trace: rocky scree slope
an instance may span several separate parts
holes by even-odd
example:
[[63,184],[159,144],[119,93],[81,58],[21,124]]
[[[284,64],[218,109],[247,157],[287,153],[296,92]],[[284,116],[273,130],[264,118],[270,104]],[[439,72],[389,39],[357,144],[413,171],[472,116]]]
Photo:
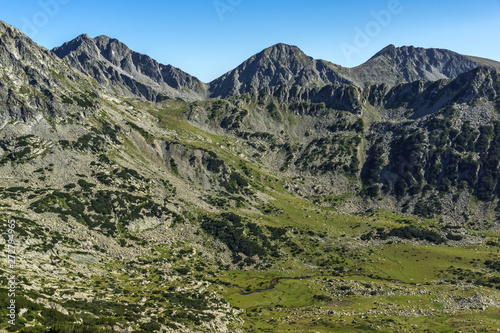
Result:
[[[283,277],[283,270],[333,275],[328,295],[306,300],[322,307],[332,297],[348,297],[351,292],[365,296],[394,295],[391,290],[350,288],[345,281],[354,273],[384,284],[393,278],[384,279],[371,270],[381,247],[388,249],[425,244],[446,260],[439,286],[457,289],[450,278],[471,280],[465,288],[477,292],[475,283],[494,296],[496,260],[487,246],[498,243],[485,237],[499,230],[499,160],[500,124],[498,118],[500,84],[497,71],[481,66],[434,82],[428,77],[394,86],[387,83],[361,85],[339,78],[342,69],[319,64],[293,47],[282,45],[271,48],[236,72],[225,87],[229,98],[201,98],[193,101],[178,91],[181,100],[162,95],[164,90],[140,90],[138,82],[155,87],[156,64],[140,57],[149,66],[141,67],[131,52],[117,42],[82,37],[82,52],[98,60],[98,65],[70,50],[63,61],[4,23],[0,41],[2,127],[0,133],[1,223],[12,218],[18,223],[24,308],[29,309],[19,321],[21,330],[28,321],[38,330],[70,330],[80,322],[84,329],[99,331],[240,332],[244,312],[228,303],[223,296],[240,297],[243,290],[261,289],[271,278],[254,287],[237,282],[233,269]],[[459,257],[442,255],[449,245],[478,261],[467,267],[477,270],[469,275],[447,265]],[[117,85],[139,72],[149,74],[113,92],[111,80],[118,72]],[[496,306],[489,300],[473,302],[479,307]],[[256,82],[245,85],[239,74]],[[473,250],[488,256],[488,263]],[[316,307],[311,314],[317,320]]]
[[51,52],[39,46],[15,28],[0,21],[0,94],[2,102],[0,106],[0,124],[13,120],[22,120],[27,121],[46,114],[55,117],[62,115],[73,109],[75,105],[84,106],[90,106],[94,104],[100,87],[94,79],[83,75],[63,62]]

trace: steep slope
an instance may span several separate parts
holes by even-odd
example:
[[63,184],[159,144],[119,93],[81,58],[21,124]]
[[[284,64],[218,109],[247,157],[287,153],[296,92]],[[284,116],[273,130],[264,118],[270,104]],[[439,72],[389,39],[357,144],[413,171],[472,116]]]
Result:
[[[490,109],[495,104],[499,97],[498,92],[498,72],[488,67],[478,67],[459,75],[454,79],[443,79],[435,81],[416,81],[409,83],[399,85],[391,88],[383,84],[371,86],[367,89],[368,93],[367,98],[372,105],[386,109],[401,109],[407,112],[411,110],[411,113],[406,113],[405,117],[418,118],[437,112],[455,104],[480,105],[484,105],[488,102],[492,103]],[[467,117],[474,118],[480,116],[468,110],[463,112]],[[494,115],[489,114],[488,119]]]
[[[2,123],[0,129],[0,252],[16,256],[15,263],[0,260],[1,281],[17,291],[14,300],[6,288],[0,288],[0,332],[205,332],[238,333],[260,331],[277,332],[426,331],[489,330],[500,325],[500,256],[500,133],[499,110],[500,82],[498,72],[486,67],[475,68],[450,79],[416,81],[393,86],[383,83],[365,86],[337,82],[318,67],[322,65],[283,45],[262,63],[252,73],[276,84],[247,86],[249,93],[221,99],[147,101],[165,98],[150,86],[154,76],[162,84],[154,61],[136,59],[112,41],[82,37],[83,61],[70,60],[79,53],[71,50],[63,61],[5,24],[0,34]],[[147,82],[136,95],[125,79],[131,75]],[[12,298],[16,304],[14,324],[8,323]],[[179,87],[187,83],[179,76]],[[93,67],[90,58],[101,63]]]
[[39,46],[18,30],[0,21],[0,101],[0,124],[10,120],[30,120],[48,114],[55,116],[62,115],[79,106],[85,108],[96,105],[98,87],[96,81],[88,77],[84,76],[70,67],[51,52]]
[[466,56],[469,58],[474,61],[486,66],[495,68],[498,71],[500,71],[500,62],[494,60],[478,57],[470,56]]
[[206,89],[205,84],[196,78],[170,65],[163,65],[146,55],[135,52],[119,41],[105,36],[99,36],[91,39],[88,35],[83,34],[59,47],[54,48],[53,52],[83,73],[95,78],[100,84],[106,86],[109,90],[119,89],[121,93],[143,97],[151,101],[160,101],[167,98],[182,98],[190,100],[202,99]]
[[[158,127],[158,118],[146,110],[158,110],[158,104],[148,103],[142,98],[132,98],[119,94],[112,94],[93,79],[75,70],[51,52],[37,45],[19,31],[0,22],[1,117],[0,129],[0,223],[3,235],[9,221],[17,262],[9,268],[16,271],[16,322],[7,324],[5,311],[0,310],[0,331],[30,332],[65,332],[77,330],[87,332],[147,332],[160,331],[213,332],[215,328],[227,332],[242,332],[235,325],[239,311],[213,292],[209,284],[199,284],[199,279],[186,276],[190,270],[180,261],[166,263],[166,251],[175,251],[174,257],[210,255],[202,245],[199,252],[191,244],[203,244],[203,238],[195,236],[195,230],[185,224],[184,209],[190,210],[193,221],[197,219],[196,210],[207,204],[200,199],[203,191],[184,182],[170,170],[172,154],[168,143],[179,139],[176,133]],[[222,183],[230,170],[221,163],[214,186]],[[200,265],[218,270],[213,257],[198,260]],[[227,264],[231,263],[229,252],[222,250],[217,257]],[[0,288],[0,303],[10,302],[6,288]],[[145,306],[141,299],[159,300],[156,307]],[[200,160],[200,168],[214,158],[207,153]],[[0,238],[0,252],[7,251],[6,237]],[[126,272],[126,283],[121,283],[116,278],[120,271]],[[4,260],[0,265],[0,272],[3,282],[7,267]],[[117,287],[107,295],[97,295],[116,283]],[[152,260],[151,255],[161,257],[162,263]],[[142,282],[149,276],[148,286],[141,287]],[[202,151],[191,148],[189,154]],[[128,296],[136,299],[129,303]]]
[[236,68],[210,83],[210,97],[226,97],[248,93],[257,93],[263,88],[280,86],[285,85],[291,86],[296,85],[304,87],[322,87],[329,84],[347,84],[351,83],[348,79],[344,78],[341,73],[343,69],[339,66],[322,60],[316,60],[304,54],[300,49],[295,46],[283,44],[277,44],[251,57]]
[[463,73],[468,71],[481,65],[481,64],[467,57],[451,51],[442,49],[424,48],[416,48],[412,46],[395,47],[394,45],[389,45],[360,66],[350,69],[350,74],[355,81],[365,85],[372,83],[384,83],[392,86],[397,84],[413,82],[418,80],[425,81],[435,81],[441,79],[452,79]]

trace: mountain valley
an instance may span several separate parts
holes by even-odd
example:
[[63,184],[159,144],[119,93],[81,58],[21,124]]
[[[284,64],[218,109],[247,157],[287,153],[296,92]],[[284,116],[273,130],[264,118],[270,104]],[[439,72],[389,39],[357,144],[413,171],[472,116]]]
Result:
[[[132,50],[114,38],[82,35],[50,51],[36,44],[18,30],[0,20],[0,250],[7,254],[15,244],[15,266],[4,260],[0,266],[3,286],[15,285],[15,324],[9,323],[9,288],[0,288],[0,332],[484,332],[500,330],[500,62],[460,54],[448,50],[388,46],[358,67],[348,68],[307,56],[298,47],[284,44],[272,45],[210,83]],[[10,242],[9,226],[15,226],[15,242]],[[15,271],[15,284],[7,278]]]

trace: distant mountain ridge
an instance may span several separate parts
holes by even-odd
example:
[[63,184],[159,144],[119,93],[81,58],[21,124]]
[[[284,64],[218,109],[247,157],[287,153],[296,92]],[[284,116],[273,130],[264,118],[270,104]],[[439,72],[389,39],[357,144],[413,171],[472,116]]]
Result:
[[53,52],[70,63],[74,67],[103,84],[124,89],[130,93],[153,101],[177,97],[189,100],[196,100],[208,98],[224,98],[249,93],[254,94],[265,88],[283,86],[296,86],[312,88],[319,88],[331,85],[351,85],[359,87],[366,87],[375,84],[384,84],[391,86],[418,81],[428,82],[443,79],[453,79],[466,72],[481,66],[498,70],[500,63],[492,60],[465,56],[449,50],[432,48],[428,49],[409,46],[396,47],[392,44],[386,47],[360,66],[348,68],[323,60],[314,59],[306,54],[296,46],[279,43],[263,50],[249,58],[237,67],[209,83],[205,83],[175,67],[161,64],[148,56],[133,51],[120,41],[104,36],[92,38],[83,34],[59,47],[53,48]]
[[94,77],[99,83],[115,89],[120,89],[153,101],[176,97],[191,99],[198,99],[205,93],[205,84],[196,78],[170,65],[163,65],[146,55],[135,52],[119,41],[105,36],[99,36],[95,38],[91,38],[85,33],[76,38],[52,50],[57,55],[85,74]]
[[[390,45],[376,54],[364,64],[354,68],[347,68],[322,60],[317,60],[308,56],[297,47],[285,44],[276,44],[254,55],[234,69],[209,83],[205,83],[175,67],[161,64],[146,55],[135,52],[119,41],[106,36],[90,37],[84,34],[50,51],[41,48],[15,28],[1,22],[2,27],[6,33],[2,45],[12,44],[14,38],[23,45],[23,56],[14,55],[4,47],[2,58],[7,66],[26,67],[29,53],[39,53],[51,61],[58,72],[65,73],[72,82],[79,71],[89,79],[95,79],[101,89],[106,88],[112,93],[118,92],[126,96],[136,96],[151,101],[161,101],[166,99],[201,100],[209,98],[225,98],[238,95],[264,93],[273,95],[285,102],[298,101],[327,102],[330,107],[346,110],[360,110],[362,101],[361,94],[365,94],[370,103],[391,104],[389,94],[408,90],[409,86],[396,87],[419,81],[423,85],[440,80],[453,80],[475,68],[484,67],[496,72],[499,64],[493,60],[464,56],[448,50],[416,48],[410,46],[397,47]],[[38,83],[41,91],[49,91],[48,86],[58,82],[45,80],[33,70],[29,70],[34,87]],[[51,109],[62,110],[64,106],[59,103],[51,103]],[[11,103],[10,110],[3,113],[17,113],[21,117],[20,110],[14,111]],[[420,109],[426,105],[419,102],[414,108]],[[418,95],[430,88],[419,88]],[[41,65],[35,67],[44,72],[45,66]],[[15,98],[15,94],[10,93],[10,99]],[[368,93],[362,93],[363,89],[368,89]],[[39,101],[33,104],[46,102]]]
[[241,94],[253,92],[257,92],[265,87],[273,87],[283,85],[296,85],[304,87],[319,87],[331,84],[352,84],[353,82],[342,75],[342,67],[322,60],[316,60],[303,53],[298,47],[284,44],[276,44],[251,57],[236,68],[215,80],[210,83],[210,92],[212,97],[221,97]]
[[408,83],[420,80],[425,82],[430,81],[436,81],[440,79],[454,79],[459,75],[482,65],[481,64],[467,57],[449,50],[432,48],[428,49],[410,46],[396,47],[393,45],[389,45],[376,54],[366,62],[361,65],[350,70],[350,74],[358,82],[365,85],[372,82],[379,83],[384,83],[392,86],[403,83]]

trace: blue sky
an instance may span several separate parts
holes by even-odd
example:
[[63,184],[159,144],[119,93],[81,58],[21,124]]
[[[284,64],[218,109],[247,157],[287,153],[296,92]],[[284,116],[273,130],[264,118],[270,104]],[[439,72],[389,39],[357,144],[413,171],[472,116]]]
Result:
[[271,45],[281,42],[298,46],[307,54],[315,58],[323,59],[348,67],[359,65],[388,44],[445,48],[464,54],[500,60],[500,0],[390,0],[374,1],[352,0],[274,0],[152,0],[132,1],[120,0],[0,0],[0,19],[18,28],[39,44],[50,49],[76,37],[83,32],[93,37],[104,34],[120,40],[136,51],[147,54],[162,63],[176,66],[206,82],[210,81],[232,69],[252,55]]

